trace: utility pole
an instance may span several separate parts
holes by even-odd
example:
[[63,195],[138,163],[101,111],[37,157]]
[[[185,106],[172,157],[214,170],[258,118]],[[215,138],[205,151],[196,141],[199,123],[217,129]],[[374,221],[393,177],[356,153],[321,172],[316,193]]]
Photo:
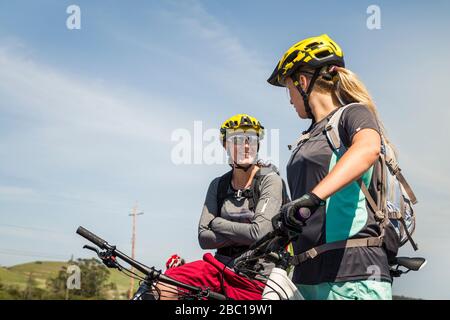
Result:
[[27,283],[24,293],[24,300],[32,299],[32,292],[33,284],[33,280],[32,275],[33,277],[33,272],[30,272]]
[[[133,217],[132,218],[132,259],[135,259],[135,250],[136,230],[136,216],[144,214],[143,212],[137,212],[137,201],[134,207],[133,206],[132,213],[128,215]],[[134,277],[131,277],[130,280],[129,299],[131,299],[133,295],[134,287]],[[134,272],[134,267],[131,267],[131,271]]]

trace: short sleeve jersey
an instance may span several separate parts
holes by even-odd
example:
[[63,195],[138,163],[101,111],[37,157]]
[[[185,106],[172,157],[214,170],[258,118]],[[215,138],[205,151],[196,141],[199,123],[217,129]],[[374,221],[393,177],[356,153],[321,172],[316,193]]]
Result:
[[[322,244],[348,239],[379,236],[381,231],[374,217],[374,213],[368,204],[365,197],[356,180],[328,198],[325,205],[312,214],[297,241],[293,243],[294,253],[298,254]],[[294,271],[293,280],[296,283],[313,285],[325,282],[333,282],[361,280],[377,277],[383,281],[391,281],[387,259],[384,249],[380,247],[358,247],[353,248],[334,250],[326,252],[297,266]],[[308,130],[310,138],[296,146],[287,165],[287,178],[291,194],[291,199],[297,199],[314,188],[333,168],[341,157],[332,148],[325,134],[325,127],[337,108],[325,118],[311,126]],[[375,116],[364,104],[352,104],[343,111],[338,126],[339,134],[342,142],[348,149],[356,132],[368,128],[380,132],[379,126]],[[380,180],[377,162],[363,174],[362,179],[375,201],[377,201],[377,190]]]

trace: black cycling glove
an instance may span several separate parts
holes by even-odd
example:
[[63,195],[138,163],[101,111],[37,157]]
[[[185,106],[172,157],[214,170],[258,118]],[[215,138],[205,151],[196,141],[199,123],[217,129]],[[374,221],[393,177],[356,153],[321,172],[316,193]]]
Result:
[[306,223],[306,221],[320,206],[325,205],[326,202],[310,191],[298,199],[292,201],[282,206],[280,211],[282,227],[290,231],[298,232],[302,232],[302,228]]

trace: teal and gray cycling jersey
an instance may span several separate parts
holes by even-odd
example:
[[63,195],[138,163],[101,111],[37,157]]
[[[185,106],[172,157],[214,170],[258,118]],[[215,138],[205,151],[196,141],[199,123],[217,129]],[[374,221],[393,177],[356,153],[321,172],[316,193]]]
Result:
[[[293,245],[295,255],[322,244],[353,238],[371,237],[380,235],[380,229],[374,218],[374,214],[371,209],[366,203],[366,199],[357,182],[353,182],[327,199],[326,204],[312,214],[298,239]],[[387,259],[384,249],[380,247],[358,247],[326,252],[297,266],[294,271],[293,279],[295,283],[312,285],[327,282],[335,282],[370,279],[378,279],[384,281],[391,281]],[[325,127],[334,111],[325,118],[309,128],[310,139],[300,144],[294,149],[287,166],[287,178],[291,194],[291,199],[296,199],[309,192],[331,171],[339,159],[336,153],[332,150],[325,133]],[[370,110],[362,105],[355,105],[347,108],[342,114],[339,125],[339,132],[342,141],[347,148],[351,145],[352,138],[361,129],[370,128],[380,132],[376,119]],[[377,194],[376,190],[379,180],[377,167],[378,161],[368,170],[364,174],[362,178],[376,202]]]
[[[228,186],[230,196],[224,200],[219,216],[218,213],[217,194],[220,177],[215,178],[211,183],[208,189],[201,217],[199,222],[198,235],[199,242],[202,249],[216,249],[229,247],[248,246],[261,238],[273,230],[271,219],[279,212],[282,202],[283,183],[281,178],[277,173],[262,166],[257,174],[262,174],[260,186],[260,195],[254,211],[249,210],[249,200],[246,198],[237,198],[233,195],[234,191],[231,186]],[[229,257],[216,253],[215,257],[223,263],[232,266],[232,262]],[[273,264],[266,264],[264,273],[267,274]]]

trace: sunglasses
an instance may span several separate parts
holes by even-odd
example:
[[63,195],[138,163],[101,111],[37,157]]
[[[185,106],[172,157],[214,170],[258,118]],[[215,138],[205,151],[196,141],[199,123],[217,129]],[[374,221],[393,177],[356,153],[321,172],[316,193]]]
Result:
[[235,136],[231,136],[226,139],[227,143],[229,143],[235,145],[243,145],[246,143],[248,143],[250,145],[255,145],[258,143],[259,139],[260,138],[256,135],[233,135]]

